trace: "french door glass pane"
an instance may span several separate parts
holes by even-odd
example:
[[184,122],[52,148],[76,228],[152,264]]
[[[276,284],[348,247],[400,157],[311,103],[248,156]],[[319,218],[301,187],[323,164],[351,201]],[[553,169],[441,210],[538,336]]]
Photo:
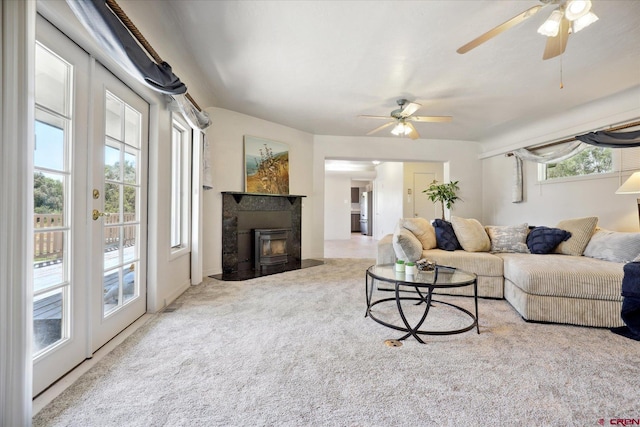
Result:
[[136,221],[137,187],[129,185],[123,185],[124,195],[124,222]]
[[105,183],[104,198],[104,212],[109,214],[107,218],[105,219],[105,223],[112,224],[119,222],[120,202],[120,193],[121,185],[114,183]]
[[136,153],[126,152],[124,160],[124,179],[125,183],[133,184],[137,184],[137,165],[138,165]]
[[65,132],[64,127],[66,120],[60,117],[41,110],[36,110],[35,135],[34,167],[63,171],[65,158],[64,141]]
[[33,353],[36,354],[59,341],[63,339],[66,335],[65,331],[66,327],[62,321],[63,317],[62,313],[66,311],[66,302],[69,298],[64,298],[65,290],[69,288],[63,288],[43,293],[34,297],[33,308],[33,327],[34,331],[33,338]]
[[70,87],[71,65],[38,43],[35,54],[35,96],[36,104],[64,116],[68,116],[70,103],[70,99],[69,95]]
[[122,227],[116,226],[114,227],[104,227],[104,239],[105,243],[104,262],[104,269],[110,269],[121,264],[121,253],[122,249],[120,232]]
[[119,148],[113,147],[105,144],[105,179],[110,180],[120,180],[121,176],[120,159],[120,152]]
[[123,245],[123,263],[128,264],[134,261],[137,257],[138,249],[137,245],[139,229],[139,225],[127,225],[123,227],[124,234]]
[[106,103],[106,110],[105,123],[106,135],[117,140],[122,140],[122,126],[123,104],[119,99],[107,92]]
[[141,117],[140,113],[135,110],[127,105],[125,109],[125,137],[124,139],[125,143],[136,148],[140,147],[141,133]]

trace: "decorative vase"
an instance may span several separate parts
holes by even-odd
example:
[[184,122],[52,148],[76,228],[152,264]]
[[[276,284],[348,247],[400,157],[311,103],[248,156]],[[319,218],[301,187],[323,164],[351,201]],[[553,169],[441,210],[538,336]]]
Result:
[[405,264],[405,274],[408,275],[412,275],[416,274],[417,270],[417,268],[415,264],[413,263],[409,263]]

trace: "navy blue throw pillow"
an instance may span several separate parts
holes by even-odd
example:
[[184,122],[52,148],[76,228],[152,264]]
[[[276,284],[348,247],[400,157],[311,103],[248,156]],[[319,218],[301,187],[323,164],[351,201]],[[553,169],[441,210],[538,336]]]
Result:
[[557,228],[552,228],[543,226],[533,227],[526,239],[527,246],[532,254],[547,254],[552,252],[561,242],[565,241],[571,237],[571,232]]
[[462,249],[456,236],[453,228],[450,222],[445,221],[440,219],[436,219],[432,222],[435,230],[437,247],[441,249],[449,251],[453,251],[458,249]]

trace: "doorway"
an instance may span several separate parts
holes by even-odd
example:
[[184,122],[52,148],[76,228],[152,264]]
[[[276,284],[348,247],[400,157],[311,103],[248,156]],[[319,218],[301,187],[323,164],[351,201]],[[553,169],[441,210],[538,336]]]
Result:
[[146,312],[146,242],[148,118],[149,105],[105,68],[39,15],[36,26],[36,52],[34,184],[33,343],[33,395],[38,394],[77,365],[130,324]]

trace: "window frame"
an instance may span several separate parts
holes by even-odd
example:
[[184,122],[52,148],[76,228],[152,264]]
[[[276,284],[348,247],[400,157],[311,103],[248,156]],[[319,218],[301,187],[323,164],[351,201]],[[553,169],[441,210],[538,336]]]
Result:
[[[193,130],[179,114],[173,112],[171,121],[170,178],[171,195],[170,200],[170,233],[169,238],[170,260],[184,255],[191,252],[191,217],[190,213],[191,199],[191,177],[192,161],[191,157],[193,141]],[[174,218],[174,212],[179,212],[180,216],[176,221]],[[176,131],[180,140],[176,143]],[[176,161],[176,153],[181,157]],[[176,190],[179,194],[176,200]],[[176,239],[175,232],[179,234]]]
[[[538,163],[537,178],[537,182],[541,185],[567,182],[588,180],[610,178],[608,177],[617,176],[621,170],[621,149],[611,149],[611,154],[612,166],[610,172],[586,174],[584,175],[578,175],[554,178],[546,178],[546,174],[547,164],[542,163]],[[587,149],[599,148],[594,146],[592,147],[588,147]]]

